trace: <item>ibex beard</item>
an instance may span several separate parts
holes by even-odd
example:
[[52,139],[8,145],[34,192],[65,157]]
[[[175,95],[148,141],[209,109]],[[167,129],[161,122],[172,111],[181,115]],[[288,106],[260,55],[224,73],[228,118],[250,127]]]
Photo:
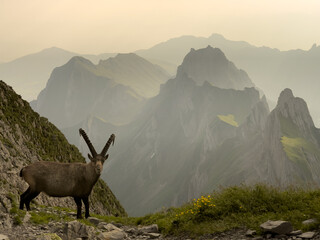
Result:
[[97,154],[91,142],[83,129],[79,129],[79,133],[84,139],[92,155],[88,154],[90,161],[89,163],[68,163],[50,162],[44,161],[36,162],[25,167],[20,171],[20,175],[29,185],[28,189],[20,196],[20,209],[23,209],[25,204],[28,212],[30,209],[30,202],[42,192],[43,192],[52,197],[73,197],[77,207],[77,219],[82,218],[81,207],[82,209],[82,201],[85,206],[85,217],[88,218],[90,216],[89,211],[89,199],[92,189],[102,173],[104,162],[109,158],[107,152],[111,144],[114,143],[115,137],[114,133],[110,137],[100,154]]

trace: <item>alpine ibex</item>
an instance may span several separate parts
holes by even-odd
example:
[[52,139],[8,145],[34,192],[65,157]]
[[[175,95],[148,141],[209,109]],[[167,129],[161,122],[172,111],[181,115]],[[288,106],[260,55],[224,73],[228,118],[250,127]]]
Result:
[[79,132],[83,137],[92,155],[88,154],[90,161],[89,163],[63,163],[42,161],[34,163],[23,168],[20,172],[20,176],[29,184],[29,188],[20,196],[20,209],[23,209],[25,203],[28,212],[30,209],[30,204],[31,200],[38,196],[41,191],[52,197],[65,197],[69,196],[73,197],[77,207],[77,218],[82,218],[81,210],[82,204],[81,199],[85,206],[85,217],[89,218],[89,201],[88,199],[93,187],[100,177],[103,167],[103,163],[108,157],[107,152],[111,143],[114,143],[115,137],[114,133],[110,137],[100,154],[97,154],[87,135],[83,129],[79,129]]

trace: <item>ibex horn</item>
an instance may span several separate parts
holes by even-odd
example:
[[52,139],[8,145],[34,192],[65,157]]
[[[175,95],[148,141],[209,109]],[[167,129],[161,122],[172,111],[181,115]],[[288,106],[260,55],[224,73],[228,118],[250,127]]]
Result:
[[112,133],[109,139],[103,149],[101,153],[102,157],[103,155],[104,157],[107,152],[109,148],[111,143],[114,144],[115,139],[115,135],[113,134]]
[[87,144],[90,151],[93,157],[97,156],[97,154],[92,144],[84,130],[81,127],[79,130],[80,136],[81,134]]

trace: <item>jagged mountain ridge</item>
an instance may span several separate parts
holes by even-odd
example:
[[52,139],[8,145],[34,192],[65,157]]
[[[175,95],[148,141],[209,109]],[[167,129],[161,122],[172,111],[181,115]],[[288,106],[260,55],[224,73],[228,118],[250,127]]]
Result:
[[[187,67],[181,66],[176,77],[162,85],[159,95],[149,99],[136,120],[127,125],[119,127],[91,116],[78,125],[87,130],[92,141],[99,145],[99,141],[112,129],[117,135],[117,144],[110,152],[114,158],[107,165],[104,177],[131,215],[140,215],[157,210],[164,206],[177,206],[205,192],[211,192],[214,188],[242,183],[250,184],[260,182],[282,186],[293,184],[312,185],[319,185],[318,176],[318,131],[314,125],[306,104],[302,99],[294,98],[290,90],[286,90],[280,95],[278,106],[270,113],[265,97],[260,98],[258,91],[253,88],[247,88],[243,90],[223,89],[213,86],[206,80],[202,82],[192,79],[203,76],[202,71],[182,70]],[[206,68],[213,68],[209,63]]]
[[[265,97],[259,98],[258,90],[246,88],[241,91],[217,88],[206,82],[202,85],[197,84],[185,71],[178,71],[176,78],[170,80],[162,87],[159,95],[149,101],[147,106],[136,122],[129,125],[119,136],[121,142],[115,150],[115,157],[106,168],[104,178],[108,180],[130,214],[139,215],[154,211],[164,206],[176,206],[221,186],[237,185],[242,183],[253,184],[262,182],[283,187],[297,184],[303,186],[318,186],[320,170],[319,131],[314,125],[307,106],[304,100],[294,97],[291,90],[286,89],[280,95],[277,106],[270,114],[268,105]],[[120,179],[115,176],[126,176]]]
[[[294,97],[290,89],[285,89],[279,96],[277,107],[269,114],[266,114],[267,110],[265,103],[261,102],[253,109],[246,122],[240,126],[236,136],[223,143],[219,151],[211,153],[211,158],[215,159],[217,165],[213,166],[206,170],[212,173],[215,167],[219,166],[219,171],[212,175],[210,182],[211,187],[233,185],[241,183],[250,184],[261,182],[279,187],[286,187],[294,185],[309,187],[319,186],[320,182],[319,176],[320,170],[320,153],[319,149],[320,131],[315,127],[309,112],[307,105],[303,99]],[[250,122],[251,127],[247,128]],[[228,165],[224,164],[228,161]]]
[[[201,84],[198,80],[203,76],[202,72],[196,71],[185,71],[184,63],[189,64],[191,60],[196,62],[201,55],[206,59],[207,54],[202,54],[203,49],[200,49],[200,55],[194,54],[193,50],[186,56],[187,60],[179,67],[176,78],[170,80],[162,86],[159,95],[149,100],[146,107],[142,111],[137,120],[125,127],[118,135],[118,143],[114,150],[114,160],[109,163],[104,175],[114,190],[116,195],[121,199],[129,214],[140,215],[153,211],[164,206],[179,205],[201,194],[207,183],[208,175],[199,174],[199,164],[205,161],[207,153],[218,148],[223,141],[236,135],[237,127],[243,123],[253,107],[260,101],[259,92],[253,88],[246,88],[242,90],[227,89],[218,88],[205,81]],[[204,65],[209,71],[216,62],[228,65],[230,61],[225,61],[225,56],[210,47],[204,50],[215,56],[217,61]],[[243,84],[240,79],[231,74],[233,82]],[[215,75],[211,81],[219,81]],[[227,66],[224,71],[231,71]]]
[[[240,68],[245,70],[252,79],[254,79],[255,85],[264,91],[270,103],[276,103],[280,93],[284,88],[289,88],[308,102],[311,113],[316,124],[320,124],[320,112],[318,109],[319,95],[317,89],[320,88],[318,79],[320,74],[320,48],[316,43],[308,50],[303,50],[299,49],[295,50],[283,51],[264,46],[258,47],[243,41],[235,41],[229,40],[218,34],[213,34],[207,38],[205,37],[186,36],[170,39],[168,41],[155,45],[149,49],[136,51],[137,54],[147,59],[155,60],[159,62],[168,62],[177,66],[181,63],[187,52],[192,48],[203,48],[209,45],[219,48],[224,52],[228,59],[233,62]],[[165,68],[165,65],[160,65]]]
[[[145,96],[149,96],[159,91],[160,83],[168,79],[168,75],[158,67],[150,63],[134,54],[120,54],[110,60],[102,61],[97,65],[82,57],[74,57],[66,64],[58,68],[53,71],[45,89],[39,95],[37,101],[32,103],[33,108],[42,115],[48,118],[55,124],[61,128],[70,127],[84,120],[88,115],[94,115],[104,119],[111,123],[119,125],[128,123],[134,118],[144,104]],[[140,95],[137,91],[141,92],[144,88],[145,95]],[[145,86],[143,89],[141,85]]]
[[[33,162],[42,160],[47,161],[74,162],[84,162],[84,159],[76,147],[69,144],[61,132],[52,124],[46,119],[41,117],[33,111],[27,102],[23,100],[7,85],[2,81],[0,81],[0,156],[1,163],[0,168],[1,181],[0,182],[1,187],[0,196],[0,209],[4,212],[9,212],[14,203],[15,199],[19,199],[18,195],[22,193],[27,189],[27,184],[18,176],[21,168]],[[114,215],[125,216],[126,213],[107,185],[100,179],[95,186],[90,197],[92,212],[108,215]],[[62,206],[75,209],[74,200],[70,198],[51,198],[41,193],[36,202],[40,204]]]

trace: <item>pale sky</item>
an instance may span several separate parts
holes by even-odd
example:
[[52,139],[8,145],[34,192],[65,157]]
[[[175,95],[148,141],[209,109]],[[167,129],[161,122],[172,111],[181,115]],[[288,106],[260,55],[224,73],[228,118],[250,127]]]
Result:
[[54,46],[83,54],[96,54],[108,52],[128,52],[151,47],[156,44],[172,38],[187,35],[207,37],[214,33],[219,33],[231,40],[243,40],[257,46],[267,46],[284,50],[300,48],[309,49],[313,43],[320,44],[320,0],[314,0],[53,0],[0,0],[0,61],[7,61]]

